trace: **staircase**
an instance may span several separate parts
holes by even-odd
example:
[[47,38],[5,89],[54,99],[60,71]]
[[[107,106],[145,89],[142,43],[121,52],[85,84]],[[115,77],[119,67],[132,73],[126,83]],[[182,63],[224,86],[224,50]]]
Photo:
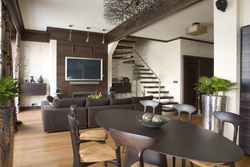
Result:
[[120,40],[117,46],[113,55],[113,59],[119,60],[123,60],[123,64],[128,64],[132,66],[133,68],[133,80],[136,80],[136,84],[138,88],[137,82],[138,83],[142,86],[143,94],[146,96],[153,95],[155,100],[161,102],[163,106],[163,111],[171,111],[176,110],[172,108],[173,103],[174,104],[178,104],[178,102],[173,101],[174,97],[168,95],[169,91],[165,90],[165,86],[161,85],[161,80],[134,49],[134,45],[137,42],[130,38],[127,38]]

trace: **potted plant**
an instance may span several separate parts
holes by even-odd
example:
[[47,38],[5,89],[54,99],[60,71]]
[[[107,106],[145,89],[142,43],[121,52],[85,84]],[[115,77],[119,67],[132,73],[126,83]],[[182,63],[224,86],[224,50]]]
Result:
[[19,97],[22,92],[20,89],[19,82],[17,79],[12,79],[12,75],[8,77],[1,77],[0,80],[0,126],[2,133],[0,133],[1,137],[0,136],[1,153],[1,157],[0,166],[13,166],[13,158],[14,142],[15,122],[16,118],[15,107],[9,106],[7,105],[8,101],[15,97]]
[[209,77],[202,76],[201,78],[200,76],[199,82],[195,88],[194,89],[200,91],[198,92],[203,93],[202,97],[202,101],[203,127],[210,130],[217,132],[219,132],[219,125],[216,118],[215,120],[213,116],[212,113],[215,111],[226,111],[228,97],[224,95],[226,94],[226,92],[237,88],[231,88],[237,84],[236,82],[232,82],[228,80],[214,76],[209,78]]

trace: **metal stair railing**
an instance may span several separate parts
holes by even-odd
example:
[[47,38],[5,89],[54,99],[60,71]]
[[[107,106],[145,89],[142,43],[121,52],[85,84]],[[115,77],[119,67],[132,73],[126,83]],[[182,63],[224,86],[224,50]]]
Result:
[[150,67],[142,58],[133,48],[134,53],[140,58],[147,67],[148,68],[150,69],[152,73],[156,76],[159,81],[159,103],[161,99],[160,95],[161,93],[161,80],[160,79]]

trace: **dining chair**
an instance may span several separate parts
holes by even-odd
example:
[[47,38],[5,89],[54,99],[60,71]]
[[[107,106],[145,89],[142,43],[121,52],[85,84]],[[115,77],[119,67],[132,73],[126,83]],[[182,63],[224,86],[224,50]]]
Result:
[[182,112],[185,112],[189,114],[189,123],[191,123],[192,114],[196,111],[196,107],[193,106],[188,104],[174,104],[173,107],[177,110],[178,114],[178,120],[180,120],[180,116]]
[[[77,131],[76,132],[80,139],[80,143],[88,142],[90,141],[94,141],[104,144],[106,143],[106,139],[108,138],[108,134],[104,131],[106,130],[89,130],[84,132],[80,134],[78,128],[79,127],[76,127]],[[70,107],[71,112],[76,120],[77,120],[76,112],[78,107],[76,104],[72,104]]]
[[[148,106],[149,106],[153,108],[153,114],[155,114],[155,107],[159,105],[159,102],[152,100],[141,100],[139,101],[144,107],[144,111],[145,113]],[[124,152],[125,146],[123,146],[122,152]]]
[[[223,135],[224,127],[224,123],[227,122],[233,124],[234,128],[233,138],[233,142],[236,143],[238,131],[239,124],[240,126],[244,121],[244,120],[240,115],[229,112],[216,111],[212,114],[218,119],[219,123],[219,134]],[[235,167],[235,162],[229,163],[217,163],[203,162],[190,160],[194,163],[200,166],[205,167],[215,166],[222,165],[229,165],[231,167]]]
[[84,167],[92,164],[98,162],[104,162],[104,167],[107,167],[107,162],[113,163],[116,164],[116,155],[115,150],[111,147],[109,145],[105,144],[96,143],[89,146],[80,150],[79,151],[80,146],[79,144],[80,140],[78,135],[77,134],[77,126],[79,125],[79,121],[74,118],[74,114],[73,113],[69,113],[68,115],[69,127],[71,138],[72,145],[73,151],[73,159],[74,157],[73,163],[73,167]]
[[[192,115],[196,110],[196,107],[193,106],[188,104],[176,104],[172,106],[177,110],[178,114],[178,120],[180,120],[180,118],[181,112],[185,112],[189,114],[189,123],[191,123]],[[176,157],[173,157],[173,167],[175,167]],[[182,159],[182,163],[185,167],[185,159]],[[193,167],[193,165],[191,161],[191,166]]]
[[138,161],[134,163],[131,167],[157,167],[157,166],[143,162],[143,155],[144,151],[158,144],[158,141],[155,139],[151,137],[135,134],[130,133],[122,131],[117,130],[112,128],[109,129],[110,134],[114,141],[116,145],[115,151],[116,153],[117,164],[116,167],[121,167],[121,163],[120,148],[122,146],[126,146],[131,148],[137,151],[138,155]]
[[153,114],[155,114],[155,107],[159,105],[159,102],[152,100],[141,100],[140,102],[144,107],[144,111],[145,113],[148,106],[149,106],[153,108]]

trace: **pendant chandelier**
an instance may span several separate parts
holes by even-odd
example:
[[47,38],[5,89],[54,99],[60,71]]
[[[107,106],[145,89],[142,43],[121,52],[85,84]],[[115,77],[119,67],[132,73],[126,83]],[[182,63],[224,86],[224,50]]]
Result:
[[104,18],[108,24],[114,25],[118,25],[129,21],[136,20],[140,18],[146,19],[153,18],[151,17],[162,13],[168,11],[184,0],[104,0]]

